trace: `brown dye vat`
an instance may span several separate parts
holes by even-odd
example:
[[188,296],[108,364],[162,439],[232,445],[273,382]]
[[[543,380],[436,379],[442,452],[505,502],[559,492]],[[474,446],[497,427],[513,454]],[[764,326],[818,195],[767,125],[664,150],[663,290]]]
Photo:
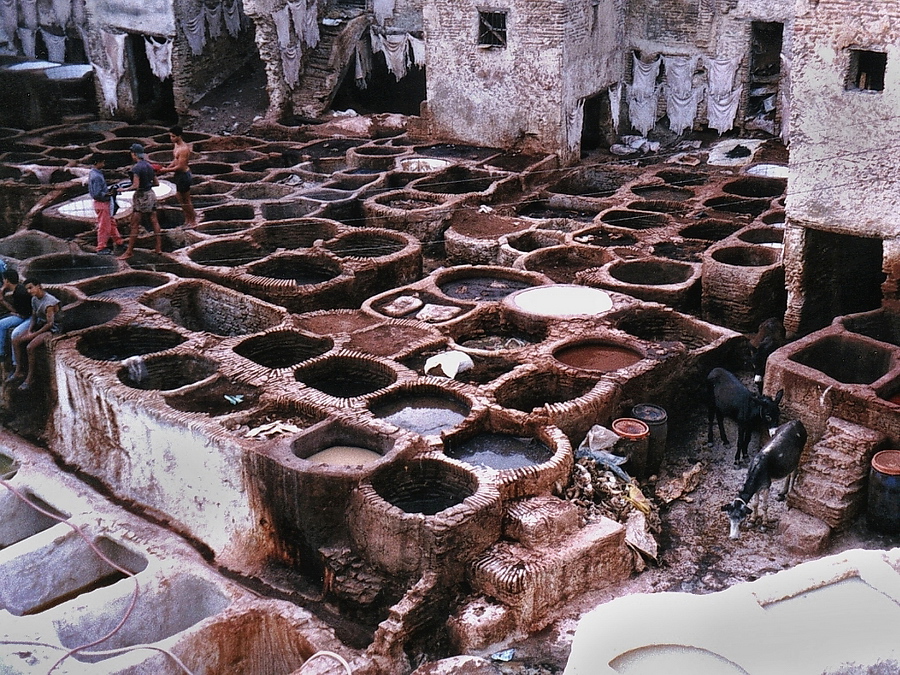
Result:
[[442,202],[433,202],[411,197],[396,197],[380,202],[385,206],[400,210],[420,210],[442,205]]
[[302,201],[288,202],[284,203],[276,202],[262,203],[260,208],[262,215],[265,220],[286,220],[304,217],[321,208],[321,204],[315,202],[310,200],[300,200]]
[[414,149],[416,153],[428,157],[445,158],[474,161],[481,161],[498,153],[498,149],[445,143],[425,146],[416,146]]
[[677,244],[670,242],[662,242],[655,244],[652,248],[653,255],[678,261],[689,262],[700,262],[702,258],[702,253],[712,244],[707,241],[695,241],[683,240]]
[[871,384],[890,372],[893,361],[893,350],[844,335],[828,335],[791,355],[790,360],[818,371],[839,382],[847,384]]
[[669,222],[663,214],[617,209],[606,212],[600,219],[604,222],[614,226],[638,230],[647,229],[665,226]]
[[517,232],[531,226],[528,222],[488,213],[482,213],[468,209],[460,209],[451,218],[449,227],[462,236],[477,239],[497,240],[501,235]]
[[[257,388],[223,378],[211,384],[183,394],[165,397],[166,403],[172,408],[182,412],[206,414],[212,417],[216,417],[249,409],[255,406],[259,397],[259,392]],[[228,397],[234,397],[230,401]]]
[[104,324],[116,318],[121,312],[121,307],[115,303],[89,300],[80,302],[73,306],[64,307],[60,320],[61,327],[63,332],[70,332]]
[[173,348],[185,342],[185,337],[171,330],[130,325],[107,328],[100,328],[89,332],[79,338],[76,347],[79,353],[90,359],[104,361],[120,361],[130,357],[158,352]]
[[117,261],[108,256],[80,254],[50,254],[30,261],[28,265],[28,276],[39,278],[44,285],[63,284],[81,279],[114,273],[118,270]]
[[272,199],[278,199],[294,193],[294,189],[289,186],[284,186],[271,183],[259,183],[261,184],[244,185],[236,189],[232,194],[233,199],[249,200]]
[[691,209],[690,205],[674,201],[656,200],[641,200],[628,203],[625,208],[635,210],[640,210],[661,213],[665,213],[677,215],[684,215]]
[[410,350],[423,342],[429,342],[433,343],[439,339],[436,333],[423,327],[390,323],[379,325],[353,333],[343,347],[345,349],[365,352],[377,356],[390,356]]
[[566,219],[584,222],[592,222],[599,212],[584,210],[566,209],[551,207],[544,201],[537,201],[526,204],[517,211],[518,215],[535,219]]
[[664,170],[656,173],[655,175],[666,183],[676,186],[697,186],[704,185],[708,179],[708,175],[703,173],[669,170]]
[[649,309],[632,309],[620,314],[608,317],[613,321],[614,327],[642,340],[661,343],[672,342],[680,342],[690,349],[697,349],[707,346],[715,339],[701,329],[698,325],[681,315],[663,310]]
[[667,285],[683,283],[690,279],[694,269],[688,264],[658,260],[654,261],[650,260],[635,259],[612,265],[609,270],[610,275],[621,282],[637,285]]
[[463,502],[466,498],[474,495],[478,484],[469,474],[449,469],[442,461],[425,459],[411,462],[382,471],[372,478],[372,485],[378,495],[388,503],[407,513],[418,513],[428,516],[437,514]]
[[[261,172],[250,172],[230,171],[232,172],[217,174],[217,179],[229,183],[237,184],[258,183],[264,180],[268,175]],[[276,198],[285,195],[271,195]]]
[[63,131],[51,133],[43,137],[45,144],[49,146],[86,146],[95,143],[103,142],[106,138],[103,133],[86,131]]
[[714,210],[730,213],[743,214],[756,217],[765,211],[770,207],[770,201],[767,199],[762,199],[744,198],[735,196],[724,195],[706,200],[704,205]]
[[748,176],[727,183],[722,187],[722,191],[727,194],[756,198],[771,198],[780,196],[784,193],[787,183],[786,179],[773,178],[767,177]]
[[452,298],[463,300],[471,300],[487,302],[499,301],[508,295],[516,291],[533,286],[533,283],[523,280],[498,277],[478,276],[459,278],[443,283],[439,287],[442,293]]
[[515,232],[506,237],[506,242],[513,250],[525,253],[540,249],[546,247],[559,245],[561,242],[558,234],[540,230],[529,230],[521,232]]
[[396,426],[421,435],[437,435],[456,426],[467,417],[471,409],[468,404],[451,397],[422,391],[411,390],[395,395],[388,396],[371,404],[370,411],[374,416]]
[[[247,149],[239,149],[235,150],[230,150],[204,153],[204,160],[216,162],[223,162],[232,164],[236,163],[247,162],[258,159],[266,159],[260,155],[258,151]],[[244,170],[260,170],[258,169],[246,168],[242,165],[240,168]]]
[[207,235],[215,236],[235,234],[245,231],[253,224],[252,221],[212,221],[202,223],[195,228],[197,231]]
[[341,226],[333,221],[322,219],[310,218],[272,223],[266,223],[252,232],[251,237],[268,252],[273,252],[277,249],[286,249],[309,248],[318,240],[327,240],[333,238]]
[[555,453],[548,446],[535,438],[522,437],[501,433],[481,433],[458,443],[449,439],[445,441],[444,453],[450,457],[474,466],[482,466],[499,471],[510,470],[539,465],[551,459]]
[[303,192],[302,196],[309,199],[324,202],[332,202],[350,199],[353,195],[352,192],[321,187],[323,188],[313,189]]
[[172,390],[198,382],[216,373],[218,368],[217,364],[211,360],[200,357],[173,354],[146,358],[120,369],[117,374],[120,381],[130,387],[142,390]]
[[285,280],[290,280],[300,286],[307,285],[321,284],[335,278],[341,274],[340,266],[330,260],[306,256],[289,255],[270,259],[251,266],[248,270],[250,274],[267,278]]
[[291,331],[275,331],[264,335],[251,337],[237,344],[233,349],[235,353],[256,363],[272,369],[287,368],[321,355],[333,348],[333,341],[329,338],[318,338]]
[[742,267],[759,267],[772,265],[780,263],[781,259],[780,251],[774,249],[755,246],[724,247],[713,251],[711,255],[714,260],[723,264]]
[[568,284],[574,283],[579,272],[584,270],[602,266],[611,259],[611,255],[603,248],[564,245],[544,248],[528,255],[523,262],[524,269],[531,271],[540,272],[544,274],[556,283]]
[[742,224],[729,221],[711,220],[704,220],[688,226],[681,229],[679,233],[682,237],[694,239],[700,239],[710,241],[717,241],[726,238],[741,228]]
[[645,200],[657,201],[680,202],[688,200],[694,196],[693,190],[685,189],[670,186],[650,185],[644,186],[633,186],[630,191]]
[[513,153],[508,153],[491,158],[489,162],[489,166],[502,170],[518,173],[524,171],[542,159],[544,156]]
[[240,239],[216,241],[197,246],[188,253],[188,257],[195,263],[206,266],[235,267],[242,266],[260,259],[266,255],[265,251],[253,243]]
[[548,192],[562,194],[595,198],[603,198],[611,196],[621,187],[633,178],[631,174],[610,168],[595,166],[580,170],[548,188]]
[[[278,169],[285,168],[285,163],[282,157],[256,157],[240,162],[238,168],[242,171],[252,173],[261,172],[263,173],[271,169]],[[214,157],[207,155],[207,159],[214,160]],[[230,161],[234,162],[239,160],[222,160],[225,161]]]
[[331,335],[341,333],[349,333],[383,323],[383,319],[376,318],[357,310],[335,310],[309,313],[295,316],[295,325],[300,329],[321,335]]
[[228,199],[227,195],[217,194],[210,194],[208,195],[192,195],[192,203],[196,209],[203,209],[224,204]]
[[373,258],[391,255],[404,249],[407,244],[407,240],[399,235],[394,237],[384,234],[377,234],[369,232],[352,232],[339,236],[337,240],[328,244],[326,248],[340,257]]
[[296,380],[335,398],[351,398],[366,395],[393,384],[396,380],[396,374],[384,365],[361,358],[344,356],[327,357],[313,365],[299,368],[294,375]]
[[[96,143],[95,146],[98,151],[107,152],[113,152],[128,151],[130,147],[135,141],[130,138],[117,138],[115,139],[104,140]],[[156,156],[161,153],[153,152],[151,159],[154,161],[165,161],[163,158]],[[171,161],[171,157],[169,157],[167,161]]]
[[340,158],[344,157],[348,149],[357,147],[368,141],[355,139],[347,139],[333,138],[312,143],[311,144],[301,147],[295,149],[301,156],[306,157],[319,159],[332,158]]
[[784,226],[786,217],[785,212],[781,210],[777,210],[766,214],[763,214],[760,219],[762,222],[771,225],[777,225]]
[[203,214],[205,220],[218,220],[227,221],[244,220],[246,221],[254,219],[254,210],[252,206],[248,205],[226,205],[204,209]]
[[568,366],[582,370],[598,372],[610,372],[631,366],[644,358],[641,353],[631,348],[599,341],[586,341],[562,347],[553,353],[553,357],[558,361]]

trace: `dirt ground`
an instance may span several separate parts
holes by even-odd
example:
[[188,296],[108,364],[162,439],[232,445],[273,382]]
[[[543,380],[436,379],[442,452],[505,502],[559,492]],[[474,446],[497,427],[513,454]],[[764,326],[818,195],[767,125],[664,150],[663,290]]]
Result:
[[[700,461],[703,470],[698,488],[660,509],[659,564],[650,566],[623,583],[582,597],[560,613],[556,622],[537,635],[504,646],[513,650],[509,661],[492,660],[503,675],[551,675],[563,672],[580,615],[599,605],[621,595],[670,591],[702,594],[714,592],[792,567],[811,558],[789,552],[779,543],[774,524],[764,531],[745,527],[739,540],[729,540],[727,516],[721,511],[721,506],[736,496],[746,475],[746,467],[734,469],[733,458],[736,430],[732,424],[726,427],[733,444],[726,449],[717,438],[712,448],[706,445],[706,411],[699,405],[695,413],[686,419],[670,420],[666,459],[658,478],[659,484],[678,477]],[[192,121],[185,128],[215,134],[240,134],[248,131],[254,120],[265,115],[268,100],[265,89],[265,74],[259,62],[241,70],[222,86],[194,105]],[[825,556],[853,548],[886,549],[900,546],[900,538],[874,534],[866,529],[863,517],[850,528],[834,535]],[[773,488],[769,506],[769,519],[775,524],[785,512],[787,505],[774,499],[775,490],[781,488],[780,482]],[[783,155],[763,158],[759,161],[786,161]],[[440,260],[426,260],[425,269],[442,264]],[[759,446],[755,435],[751,445],[751,457]],[[653,486],[645,486],[649,495]]]

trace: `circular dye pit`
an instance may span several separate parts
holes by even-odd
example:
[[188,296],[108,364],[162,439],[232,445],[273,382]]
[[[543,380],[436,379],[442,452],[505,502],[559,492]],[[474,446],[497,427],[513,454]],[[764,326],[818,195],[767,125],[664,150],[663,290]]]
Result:
[[448,158],[461,160],[480,161],[498,153],[498,150],[475,146],[442,143],[425,146],[418,146],[413,149],[418,153],[429,157]]
[[779,249],[783,248],[783,244],[784,230],[777,227],[760,227],[747,230],[738,235],[739,240],[749,243]]
[[609,269],[610,275],[617,280],[626,283],[636,285],[648,285],[653,286],[679,284],[690,280],[695,268],[688,264],[665,260],[641,260],[637,259],[613,263]]
[[211,417],[216,417],[246,410],[255,406],[258,400],[259,393],[256,388],[238,383],[225,379],[221,379],[198,389],[166,398],[166,403],[177,411],[209,415]]
[[324,359],[295,371],[295,380],[336,398],[349,398],[367,395],[393,384],[396,380],[396,373],[385,365],[373,360],[344,356],[336,356]]
[[608,293],[599,289],[576,285],[557,284],[537,287],[516,292],[507,298],[513,306],[526,313],[546,317],[553,317],[579,315],[593,315],[605,313],[613,307],[612,300]]
[[295,317],[297,327],[307,331],[321,335],[332,335],[340,333],[348,333],[370,327],[381,323],[382,319],[376,318],[357,310],[327,310],[318,312],[306,313]]
[[644,356],[636,350],[626,346],[613,344],[608,342],[590,340],[566,345],[554,351],[553,357],[562,364],[581,370],[596,372],[610,372],[628,367],[642,360]]
[[336,466],[364,466],[381,459],[382,455],[377,452],[363,447],[347,445],[333,445],[317,452],[304,459],[312,463]]
[[769,178],[756,176],[747,176],[725,184],[721,190],[727,194],[735,195],[754,198],[768,198],[777,197],[783,194],[786,186],[786,179]]
[[340,257],[373,258],[391,255],[404,249],[408,245],[409,241],[399,233],[393,236],[386,233],[379,233],[359,231],[341,235],[333,242],[325,247]]
[[278,249],[292,250],[299,248],[309,248],[318,240],[329,240],[335,236],[340,226],[337,222],[325,219],[312,218],[273,223],[269,222],[254,230],[251,237],[268,252],[273,252]]
[[230,221],[243,220],[248,221],[254,219],[254,210],[252,206],[248,205],[223,205],[204,209],[203,214],[204,220],[209,221],[215,220]]
[[716,261],[723,264],[742,267],[759,267],[772,265],[780,262],[780,250],[757,246],[738,246],[718,249],[712,252],[711,256]]
[[464,420],[471,410],[468,405],[454,398],[429,393],[409,391],[400,395],[387,397],[372,404],[370,410],[374,416],[398,427],[412,431],[421,435],[438,435],[443,431],[454,427]]
[[576,243],[593,246],[606,247],[622,246],[623,247],[632,246],[638,241],[635,237],[629,234],[616,232],[611,232],[601,228],[588,228],[574,233],[572,238]]
[[195,263],[206,266],[233,267],[242,266],[260,259],[266,255],[264,251],[254,244],[242,239],[233,239],[212,242],[199,245],[188,253],[188,257]]
[[[262,203],[261,208],[262,215],[265,220],[281,220],[297,218],[301,218],[321,208],[321,204],[311,200],[300,200],[302,201],[288,202],[284,203],[274,202]],[[248,207],[252,211],[252,207]]]
[[714,210],[730,213],[743,214],[757,217],[770,207],[770,199],[742,197],[727,195],[722,196],[714,197],[705,201],[704,205]]
[[652,252],[654,256],[685,262],[700,262],[702,258],[702,254],[711,244],[710,242],[701,240],[682,240],[677,244],[670,242],[663,242],[653,245]]
[[702,325],[692,321],[684,316],[670,311],[658,309],[629,309],[613,320],[613,326],[639,339],[654,342],[680,342],[690,349],[703,348],[715,339]]
[[597,378],[590,376],[574,377],[566,373],[545,371],[529,374],[506,381],[494,391],[497,402],[503,407],[529,413],[538,408],[555,403],[565,403],[583,396],[592,390],[597,382]]
[[266,278],[292,281],[298,285],[308,285],[321,284],[337,277],[341,274],[340,266],[333,261],[326,258],[294,255],[288,255],[270,259],[251,266],[248,270],[250,274]]
[[645,186],[636,186],[631,188],[631,192],[645,200],[662,201],[679,202],[687,200],[694,196],[693,191],[668,185],[647,185]]
[[53,254],[34,259],[28,265],[28,276],[39,278],[44,285],[57,284],[63,284],[77,280],[108,274],[118,271],[117,261],[112,256],[107,256],[84,254]]
[[717,220],[704,220],[683,228],[679,231],[679,235],[685,238],[698,239],[709,241],[718,241],[732,234],[742,227],[742,224],[729,221]]
[[385,501],[406,513],[420,513],[424,515],[434,515],[463,502],[466,498],[476,493],[478,480],[470,474],[439,460],[425,459],[390,467],[372,477],[372,485],[377,494]]
[[664,170],[656,173],[655,175],[669,185],[678,186],[697,186],[704,185],[708,179],[708,175],[704,173],[670,170]]
[[445,455],[471,465],[482,466],[500,471],[517,469],[541,464],[551,459],[554,453],[549,447],[537,439],[500,433],[481,433],[467,440],[445,447]]
[[459,194],[483,192],[492,186],[498,179],[496,175],[486,171],[482,171],[460,166],[453,166],[431,177],[417,180],[411,187],[424,192],[440,194]]
[[185,338],[176,332],[164,329],[129,325],[106,329],[101,328],[85,334],[78,341],[76,347],[79,353],[90,359],[104,361],[119,361],[130,357],[158,352],[173,348],[185,342]]
[[447,168],[452,165],[452,161],[434,158],[416,157],[409,157],[407,158],[396,158],[396,168],[401,171],[412,173],[429,173]]
[[501,300],[511,293],[534,286],[531,282],[525,280],[486,276],[474,276],[459,278],[439,284],[440,291],[449,297],[462,300],[471,300],[488,302]]
[[787,179],[789,175],[789,169],[786,165],[776,164],[756,164],[745,169],[744,172],[754,176],[761,176],[769,178]]
[[118,378],[124,385],[141,390],[174,390],[200,381],[215,374],[218,369],[217,363],[199,356],[169,355],[145,358],[138,356],[118,371]]
[[[68,307],[61,313],[60,322],[63,332],[70,332],[104,324],[116,318],[121,313],[121,307],[116,303],[90,300],[77,303],[75,306]],[[60,296],[61,304],[66,305],[66,301]]]
[[617,209],[606,212],[601,218],[602,221],[613,226],[637,230],[648,229],[664,226],[669,222],[664,214]]
[[95,299],[128,300],[136,298],[144,293],[168,282],[169,278],[165,275],[149,272],[141,272],[137,271],[105,276],[95,280],[79,284],[79,288],[87,295]]
[[588,223],[593,222],[594,218],[598,215],[598,211],[567,209],[552,207],[545,201],[532,201],[527,203],[517,211],[517,215],[534,219],[548,220],[553,219],[565,219]]
[[321,355],[330,350],[333,346],[332,338],[322,337],[314,337],[291,331],[276,331],[259,336],[252,337],[241,342],[233,348],[234,352],[256,363],[272,369],[287,368]]
[[544,274],[556,283],[565,284],[574,282],[579,272],[601,266],[608,262],[612,259],[612,254],[605,248],[574,245],[561,245],[541,249],[527,255],[522,262],[524,269]]

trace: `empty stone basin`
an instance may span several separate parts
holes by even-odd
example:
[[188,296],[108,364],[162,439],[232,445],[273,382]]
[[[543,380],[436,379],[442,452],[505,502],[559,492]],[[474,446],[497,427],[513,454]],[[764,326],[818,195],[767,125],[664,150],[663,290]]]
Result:
[[711,254],[712,259],[723,264],[742,267],[760,267],[778,264],[781,262],[781,254],[779,250],[761,246],[734,246],[714,250]]
[[401,251],[409,245],[410,241],[400,233],[396,234],[383,230],[377,232],[371,231],[354,231],[341,234],[333,241],[328,243],[325,248],[343,258],[374,258],[392,255]]
[[900,347],[900,315],[882,310],[874,311],[845,316],[839,319],[840,323],[850,332],[866,336],[876,340]]
[[638,230],[662,227],[668,224],[668,220],[665,215],[656,213],[635,211],[620,209],[605,212],[600,219],[604,222],[614,226]]
[[183,282],[173,286],[149,292],[142,303],[166,316],[174,322],[190,331],[207,332],[221,336],[237,336],[260,332],[280,324],[285,318],[282,310],[244,294],[207,282],[197,280]]
[[504,407],[530,413],[537,408],[541,408],[549,404],[564,403],[585,395],[593,389],[597,382],[597,377],[579,376],[553,371],[540,371],[531,373],[505,381],[495,389],[494,394],[497,403]]
[[348,165],[352,167],[360,167],[385,171],[393,168],[397,157],[409,152],[408,148],[384,145],[364,145],[348,149],[346,155]]
[[714,210],[730,213],[744,214],[756,217],[769,208],[770,204],[770,199],[758,199],[725,195],[714,197],[705,201],[704,205]]
[[198,244],[188,252],[188,257],[197,264],[207,266],[230,267],[238,267],[259,260],[265,256],[266,252],[253,243],[243,239],[230,239]]
[[132,388],[144,390],[174,390],[203,380],[215,374],[219,368],[216,362],[201,356],[181,354],[173,354],[137,358],[119,370],[117,376],[122,383]]
[[98,328],[87,333],[79,338],[76,347],[79,353],[88,358],[101,361],[120,361],[130,357],[164,351],[182,344],[186,339],[175,331],[164,329],[133,325],[127,325],[107,328]]
[[465,499],[475,494],[479,483],[472,474],[457,467],[435,459],[413,460],[394,467],[387,467],[372,477],[372,486],[381,498],[391,505],[406,513],[431,516],[462,503]]
[[121,307],[115,303],[91,300],[83,301],[78,301],[74,304],[69,304],[60,296],[61,303],[65,308],[59,319],[63,332],[70,332],[104,324],[116,318],[121,312]]
[[454,165],[432,176],[416,180],[410,185],[415,189],[426,193],[447,194],[460,194],[485,192],[501,177],[486,170],[472,169],[464,166]]
[[783,248],[784,229],[775,227],[756,227],[744,231],[737,235],[738,239],[745,242],[779,250]]
[[[129,577],[121,568],[135,575],[147,568],[147,559],[106,537],[100,537],[91,542],[103,555],[120,569],[116,569],[105,560],[99,557],[89,545],[74,532],[70,533],[25,554],[20,558],[12,558],[0,564],[0,573],[6,577],[22,574],[22,563],[41,564],[41,583],[8,584],[6,588],[0,590],[0,605],[14,616],[35,615],[98,589],[111,586]],[[133,588],[133,582],[127,585]]]
[[[104,140],[95,144],[96,150],[103,152],[122,152],[129,151],[130,147],[135,141],[130,138],[113,138],[115,139]],[[161,159],[157,157],[152,157],[152,161],[161,161]],[[151,153],[155,155],[158,153]]]
[[450,457],[474,466],[481,466],[500,471],[512,470],[535,466],[549,461],[554,455],[554,450],[536,438],[503,433],[483,432],[464,439],[445,439],[444,453]]
[[225,378],[218,378],[214,382],[190,391],[165,397],[166,403],[172,408],[181,412],[205,414],[211,417],[216,417],[237,412],[251,408],[255,406],[259,397],[259,390],[255,387]]
[[62,131],[50,133],[43,137],[44,142],[48,145],[53,146],[85,146],[103,141],[107,138],[103,133],[85,130],[76,130],[72,131]]
[[669,310],[644,308],[631,308],[609,317],[613,326],[637,338],[651,342],[663,343],[670,342],[680,342],[690,349],[697,349],[707,346],[718,337],[704,324],[690,319],[686,316]]
[[[166,577],[164,581],[154,579],[143,584],[134,608],[130,612],[130,620],[103,642],[104,649],[112,649],[162,641],[183,631],[205,619],[221,612],[228,606],[229,600],[218,587],[206,580],[186,575]],[[112,631],[120,619],[111,612],[108,603],[76,603],[54,619],[53,624],[61,645],[70,649],[98,640]],[[122,588],[112,606],[126,606],[133,592],[133,584],[121,584]],[[80,662],[98,662],[110,657],[76,653],[72,658]]]
[[786,187],[786,179],[771,178],[756,176],[748,176],[726,183],[721,190],[727,194],[756,198],[768,198],[777,197],[783,194]]
[[694,196],[693,190],[675,187],[670,185],[643,185],[631,187],[631,192],[646,200],[677,202],[681,202],[689,199]]
[[238,205],[230,204],[203,209],[203,216],[205,220],[238,221],[248,221],[254,219],[254,211],[252,205]]
[[609,267],[609,273],[613,278],[625,283],[637,285],[664,285],[681,284],[689,280],[694,273],[694,267],[688,264],[673,261],[658,259],[651,260],[641,259],[617,261]]
[[270,253],[280,249],[289,250],[312,247],[316,241],[333,239],[342,226],[336,221],[318,218],[306,218],[272,222],[268,222],[257,228],[251,234],[252,239]]
[[521,263],[524,269],[542,273],[557,283],[573,283],[578,273],[584,270],[602,266],[612,259],[612,254],[606,248],[575,245],[562,245],[543,248],[528,254],[523,258]]
[[742,224],[731,221],[717,220],[703,220],[683,228],[679,231],[679,235],[686,238],[707,240],[708,241],[717,241],[725,238],[732,234],[741,228]]
[[73,281],[112,273],[118,271],[117,261],[111,256],[84,254],[51,254],[31,260],[28,265],[28,276],[33,276],[41,280],[44,285],[63,284]]
[[405,389],[378,397],[369,404],[369,410],[374,416],[400,428],[422,435],[438,435],[443,431],[453,428],[465,419],[471,411],[470,403],[438,387],[418,386]]
[[272,279],[291,281],[299,286],[321,284],[337,277],[341,274],[340,265],[333,260],[319,256],[285,254],[251,265],[248,269],[248,273],[252,275]]
[[108,275],[79,283],[77,287],[84,293],[92,298],[122,301],[136,298],[145,292],[162,285],[171,280],[166,274],[143,271],[133,271],[116,274]]
[[0,550],[6,548],[57,525],[60,521],[46,514],[51,514],[62,520],[68,519],[71,514],[63,512],[52,506],[29,490],[22,490],[28,500],[38,506],[47,513],[42,513],[27,505],[10,491],[4,488],[4,493],[0,495]]
[[229,173],[233,170],[230,164],[219,162],[190,162],[191,171],[194,175],[207,176],[216,176]]
[[790,355],[790,360],[816,370],[841,383],[850,384],[871,384],[888,373],[893,364],[894,350],[865,340],[856,339],[847,335],[827,335]]
[[559,245],[564,242],[564,234],[553,230],[531,229],[529,230],[514,232],[503,236],[501,244],[505,242],[513,250],[523,254],[542,248]]
[[663,170],[657,172],[655,175],[669,185],[683,187],[704,185],[708,179],[708,175],[704,173],[673,170]]
[[326,337],[316,337],[293,331],[283,330],[272,332],[249,338],[241,342],[233,348],[236,353],[260,365],[274,369],[287,368],[321,355],[333,348],[333,339]]
[[386,365],[376,360],[362,357],[338,355],[322,359],[296,370],[294,375],[296,380],[333,397],[340,398],[353,398],[373,393],[394,383],[397,377],[396,373]]
[[593,166],[578,170],[573,174],[556,183],[548,188],[548,192],[562,194],[595,198],[602,198],[611,196],[621,187],[633,178],[632,174],[610,167]]
[[589,339],[568,343],[554,350],[553,357],[562,364],[577,369],[601,373],[615,371],[632,365],[642,360],[645,356],[634,348],[602,339]]
[[301,200],[290,202],[265,202],[261,204],[261,211],[262,215],[265,220],[281,220],[301,218],[308,215],[321,208],[321,204],[311,200]]
[[232,192],[232,196],[236,199],[250,200],[267,199],[278,199],[294,193],[294,189],[290,186],[280,185],[272,183],[259,183],[251,185],[245,185],[238,188]]
[[[125,125],[111,131],[114,136],[126,138],[132,142],[148,138],[162,134],[166,135],[166,141],[168,141],[168,136],[167,131],[164,127],[153,125]],[[207,138],[204,134],[203,138]]]

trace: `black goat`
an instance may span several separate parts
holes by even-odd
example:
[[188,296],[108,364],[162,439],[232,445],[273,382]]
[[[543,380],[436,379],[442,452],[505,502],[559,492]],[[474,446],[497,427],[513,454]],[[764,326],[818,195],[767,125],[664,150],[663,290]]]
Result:
[[779,427],[771,439],[753,459],[750,465],[744,485],[739,494],[731,503],[723,505],[722,510],[728,514],[730,523],[730,538],[735,539],[739,538],[739,525],[750,514],[752,523],[759,518],[759,503],[762,499],[762,525],[766,525],[768,502],[768,495],[772,480],[785,478],[784,488],[777,499],[784,500],[792,487],[799,465],[800,457],[807,440],[807,432],[801,421],[791,421]]
[[708,444],[713,445],[713,420],[717,420],[721,440],[727,447],[729,443],[724,427],[724,417],[735,419],[738,427],[737,449],[734,462],[739,467],[743,459],[748,458],[748,448],[754,425],[762,423],[769,429],[774,429],[778,424],[780,413],[779,405],[783,396],[783,390],[779,391],[774,398],[751,391],[732,373],[722,368],[715,368],[707,375],[708,413]]

